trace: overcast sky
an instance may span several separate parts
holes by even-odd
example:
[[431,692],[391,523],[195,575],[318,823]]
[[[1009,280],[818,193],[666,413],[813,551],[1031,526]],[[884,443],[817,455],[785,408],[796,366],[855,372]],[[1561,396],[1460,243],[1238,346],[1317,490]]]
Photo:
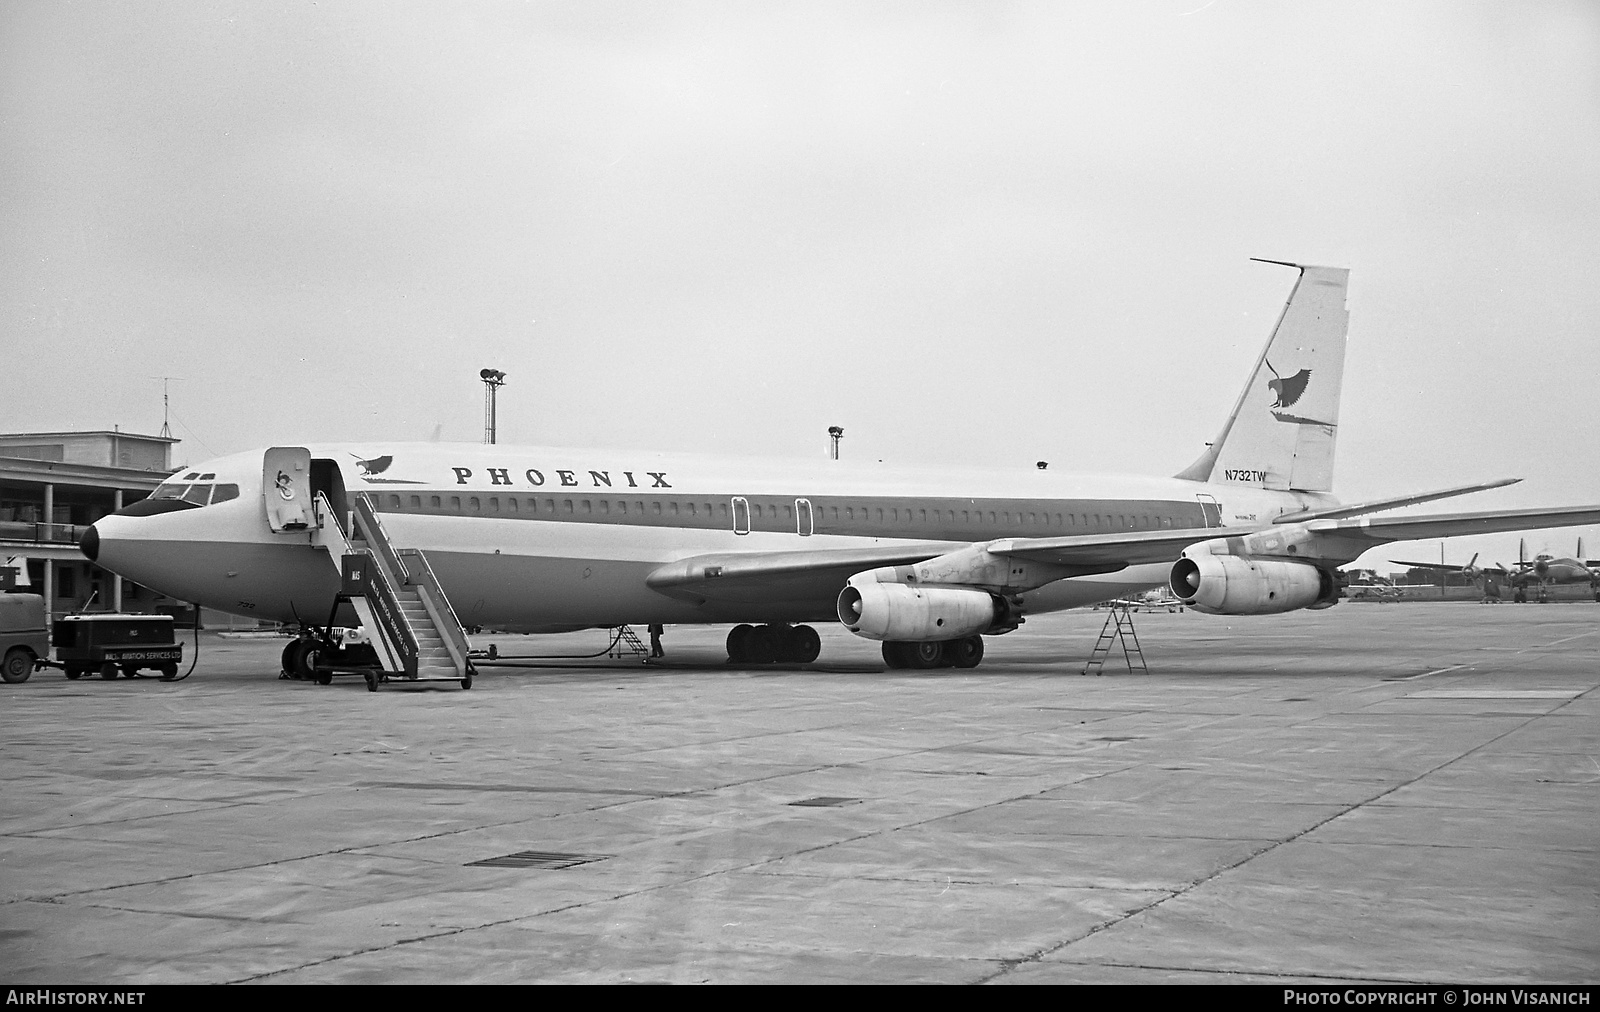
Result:
[[[1600,503],[1600,7],[1593,3],[1250,2],[1048,3],[394,3],[128,3],[7,0],[0,20],[0,431],[161,427],[161,375],[170,376],[179,459],[313,440],[482,439],[482,366],[504,369],[500,441],[820,457],[837,423],[850,459],[1173,474],[1218,430],[1294,281],[1294,271],[1249,256],[1349,267],[1351,324],[1335,490],[1348,501],[1511,474],[1527,482],[1443,508]],[[1570,531],[1529,539],[1568,555]]]

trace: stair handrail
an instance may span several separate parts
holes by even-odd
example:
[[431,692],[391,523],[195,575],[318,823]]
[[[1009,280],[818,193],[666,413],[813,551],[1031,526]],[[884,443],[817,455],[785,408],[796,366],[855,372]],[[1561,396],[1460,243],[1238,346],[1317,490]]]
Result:
[[368,493],[362,492],[355,497],[356,524],[365,540],[376,548],[381,561],[389,568],[389,575],[402,585],[413,582],[407,569],[395,550],[379,517],[375,506]]
[[449,650],[459,658],[463,672],[469,656],[470,646],[463,627],[446,594],[425,555],[420,549],[402,549],[399,553],[407,558],[416,560],[414,568],[408,566],[407,571],[411,574],[412,582],[427,589],[433,605],[442,613],[434,621]]
[[373,559],[374,566],[367,585],[367,598],[374,615],[385,628],[378,631],[381,635],[386,633],[394,652],[400,657],[404,673],[411,678],[416,678],[419,649],[417,637],[399,604],[392,585],[390,574],[385,571],[380,557],[370,549],[355,549],[349,543],[346,533],[335,523],[331,528],[322,521],[334,515],[325,494],[319,493],[315,496],[314,509],[321,538],[339,550],[339,554],[363,554]]
[[395,650],[400,655],[405,675],[409,678],[417,677],[420,648],[416,634],[405,614],[387,576],[382,575],[381,567],[374,566],[380,571],[375,578],[370,580],[367,589],[367,599],[379,621],[390,628]]

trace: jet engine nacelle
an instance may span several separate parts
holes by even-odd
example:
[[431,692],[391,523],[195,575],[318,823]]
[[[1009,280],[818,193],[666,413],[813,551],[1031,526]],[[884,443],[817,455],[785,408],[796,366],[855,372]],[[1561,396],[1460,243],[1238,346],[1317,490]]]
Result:
[[1329,571],[1307,563],[1198,553],[1187,554],[1174,565],[1169,582],[1173,593],[1187,605],[1203,613],[1226,615],[1272,614],[1307,608],[1326,608],[1338,601],[1339,583]]
[[846,585],[837,602],[837,613],[842,624],[851,632],[866,638],[885,641],[914,642],[949,640],[990,631],[1010,610],[1003,599],[985,591],[970,588],[910,586],[904,584],[871,582],[864,580]]

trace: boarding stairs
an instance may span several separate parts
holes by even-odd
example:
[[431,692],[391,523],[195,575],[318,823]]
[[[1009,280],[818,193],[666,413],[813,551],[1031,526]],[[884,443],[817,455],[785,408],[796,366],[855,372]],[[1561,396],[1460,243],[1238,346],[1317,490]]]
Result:
[[624,625],[617,628],[616,633],[608,650],[608,657],[615,659],[621,659],[628,655],[642,662],[647,661],[651,652],[640,639],[630,626]]
[[337,517],[323,494],[316,498],[316,542],[342,571],[346,556],[366,557],[366,585],[362,594],[340,595],[353,606],[369,633],[380,662],[380,670],[367,674],[368,688],[375,691],[380,681],[457,681],[469,689],[475,672],[470,660],[468,639],[423,551],[394,546],[368,494],[354,496],[354,508],[347,517]]
[[1116,645],[1120,644],[1129,673],[1149,674],[1134,627],[1132,610],[1126,601],[1111,602],[1106,619],[1089,659],[1082,671],[1083,675],[1101,675],[1106,661]]

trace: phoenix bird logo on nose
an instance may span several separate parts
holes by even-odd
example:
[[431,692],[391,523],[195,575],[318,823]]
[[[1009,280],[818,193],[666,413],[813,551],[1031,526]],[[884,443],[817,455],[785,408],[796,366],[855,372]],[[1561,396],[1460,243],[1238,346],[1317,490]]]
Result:
[[1295,404],[1303,395],[1311,375],[1311,370],[1303,369],[1286,378],[1280,376],[1267,360],[1267,368],[1272,372],[1274,379],[1268,381],[1269,388],[1275,393],[1276,402],[1270,406],[1274,409],[1286,408]]

